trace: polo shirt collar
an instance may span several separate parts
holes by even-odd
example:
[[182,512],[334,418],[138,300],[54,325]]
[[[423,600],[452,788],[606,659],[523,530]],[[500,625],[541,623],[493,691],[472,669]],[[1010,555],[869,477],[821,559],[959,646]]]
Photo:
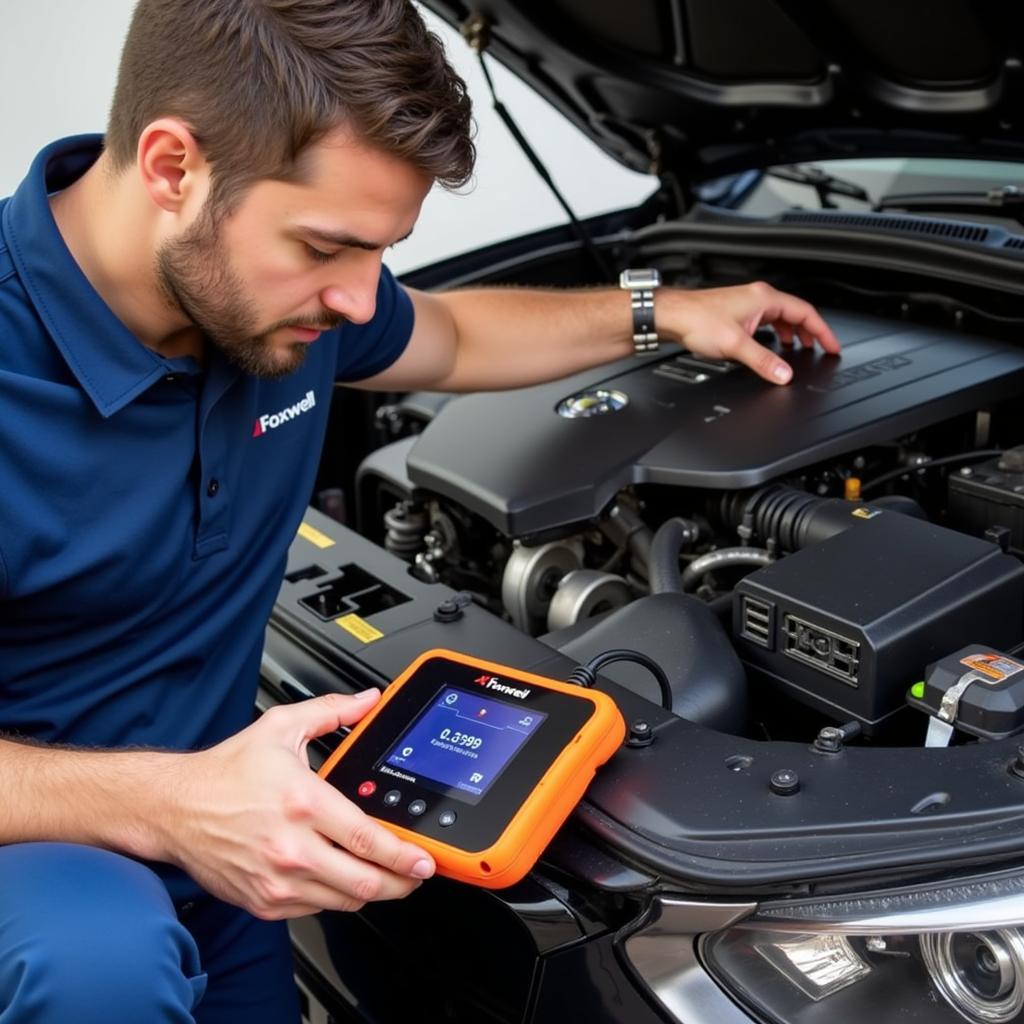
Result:
[[57,141],[39,152],[27,176],[3,209],[2,230],[18,275],[36,311],[81,386],[104,417],[112,416],[163,376],[181,368],[144,346],[107,306],[85,276],[65,244],[52,215],[47,196],[72,184],[94,163],[102,151],[103,139],[101,135],[81,135]]

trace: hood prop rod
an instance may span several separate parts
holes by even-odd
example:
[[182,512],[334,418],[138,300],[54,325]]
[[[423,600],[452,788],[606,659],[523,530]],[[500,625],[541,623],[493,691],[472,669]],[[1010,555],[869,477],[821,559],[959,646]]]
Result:
[[592,260],[601,277],[602,282],[611,282],[614,278],[613,272],[595,244],[587,229],[579,220],[558,188],[549,172],[505,106],[498,98],[484,56],[490,41],[490,22],[483,15],[476,13],[466,20],[461,27],[462,36],[476,53],[492,99],[493,108],[540,177],[548,187],[566,214],[575,235]]

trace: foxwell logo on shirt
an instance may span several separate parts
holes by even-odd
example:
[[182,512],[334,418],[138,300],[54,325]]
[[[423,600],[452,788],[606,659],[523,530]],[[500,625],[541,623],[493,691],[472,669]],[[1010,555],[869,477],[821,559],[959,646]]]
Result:
[[314,408],[316,403],[314,390],[309,390],[301,400],[277,412],[260,415],[255,422],[252,434],[253,437],[259,437],[269,431],[277,428]]

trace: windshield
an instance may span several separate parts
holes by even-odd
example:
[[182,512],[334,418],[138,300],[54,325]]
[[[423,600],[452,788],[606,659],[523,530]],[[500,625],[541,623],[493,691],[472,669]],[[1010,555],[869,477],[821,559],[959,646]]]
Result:
[[[817,209],[820,205],[821,179],[830,178],[836,180],[837,188],[828,191],[828,202],[836,208],[861,211],[872,209],[883,198],[897,194],[972,192],[982,194],[1009,186],[1024,190],[1024,165],[1007,162],[948,159],[900,159],[882,158],[825,161],[770,169],[763,175],[749,177],[752,185],[734,207],[753,216],[771,216],[795,207]],[[845,186],[854,186],[867,195],[865,199],[853,198]],[[710,202],[719,183],[710,183],[703,191]],[[809,180],[805,184],[796,180],[803,172]],[[999,216],[999,210],[995,209],[982,217]]]

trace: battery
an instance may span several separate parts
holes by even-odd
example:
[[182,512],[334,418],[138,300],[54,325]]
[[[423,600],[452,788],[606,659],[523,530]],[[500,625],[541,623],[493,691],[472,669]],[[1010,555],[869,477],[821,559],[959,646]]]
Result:
[[915,684],[908,693],[907,702],[959,730],[983,739],[996,740],[1024,731],[1024,658],[980,644],[970,644],[927,667],[924,683]]
[[1022,449],[1013,449],[996,458],[963,469],[948,476],[950,524],[980,535],[992,527],[1002,527],[1009,530],[1009,548],[1015,553],[1024,555],[1024,456]]

